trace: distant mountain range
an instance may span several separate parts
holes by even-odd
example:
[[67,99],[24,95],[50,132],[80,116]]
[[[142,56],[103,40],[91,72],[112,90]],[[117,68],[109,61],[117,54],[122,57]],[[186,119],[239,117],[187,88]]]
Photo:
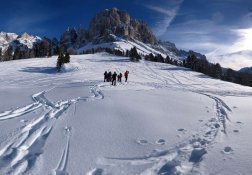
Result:
[[36,36],[31,36],[26,33],[25,33],[22,35],[18,35],[14,33],[9,33],[1,32],[0,35],[0,46],[4,51],[8,46],[19,47],[24,47],[25,50],[25,46],[26,47],[30,49],[33,47],[34,43],[40,42],[42,39],[40,37]]
[[55,39],[42,38],[37,36],[33,36],[26,33],[22,35],[18,35],[14,33],[10,33],[0,32],[0,42],[1,60],[4,61],[15,59],[49,56],[56,55],[60,52],[68,52],[71,54],[81,54],[93,48],[106,48],[115,49],[123,51],[129,50],[133,47],[136,47],[138,51],[143,55],[150,54],[148,53],[167,55],[174,59],[184,59],[189,55],[194,54],[199,58],[205,58],[205,56],[199,53],[192,51],[185,51],[177,48],[175,44],[167,41],[159,41],[155,36],[147,24],[140,20],[132,19],[127,12],[114,8],[112,9],[106,10],[96,14],[94,18],[91,21],[87,30],[85,30],[81,27],[77,28],[68,28],[63,33],[59,39],[53,38]]

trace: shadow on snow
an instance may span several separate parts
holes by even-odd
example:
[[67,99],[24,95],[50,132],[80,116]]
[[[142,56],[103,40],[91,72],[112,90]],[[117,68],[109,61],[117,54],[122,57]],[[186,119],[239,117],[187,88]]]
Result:
[[50,74],[56,74],[57,72],[57,71],[56,67],[28,67],[24,68],[18,71],[24,72],[35,73]]

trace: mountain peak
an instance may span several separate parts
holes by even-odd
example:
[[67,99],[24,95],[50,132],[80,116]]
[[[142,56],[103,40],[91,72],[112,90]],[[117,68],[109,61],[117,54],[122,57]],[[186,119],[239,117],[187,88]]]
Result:
[[113,9],[106,10],[99,13],[91,20],[90,25],[88,30],[88,34],[91,40],[94,40],[101,37],[106,37],[110,35],[111,34],[121,37],[129,39],[134,39],[150,44],[154,44],[158,43],[156,38],[148,26],[148,25],[141,21],[140,20],[132,19],[128,13],[124,11],[121,11],[116,8],[111,8]]
[[24,32],[21,36],[21,38],[27,39],[31,36],[29,34],[25,32],[25,34]]

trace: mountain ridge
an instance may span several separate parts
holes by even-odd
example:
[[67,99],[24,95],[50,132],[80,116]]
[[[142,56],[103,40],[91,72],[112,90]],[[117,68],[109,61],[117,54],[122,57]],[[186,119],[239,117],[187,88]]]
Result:
[[[85,51],[84,47],[91,49],[100,46],[107,48],[126,51],[126,47],[128,51],[133,47],[137,47],[138,51],[145,55],[151,53],[155,55],[158,54],[168,55],[174,59],[181,60],[185,59],[189,55],[194,54],[199,58],[205,58],[205,56],[199,53],[192,51],[185,51],[177,48],[175,44],[165,40],[165,42],[158,40],[146,23],[141,20],[134,19],[125,11],[121,11],[116,8],[107,9],[96,14],[91,20],[88,29],[86,30],[80,26],[77,30],[74,26],[70,30],[69,26],[58,39],[41,38],[37,36],[33,36],[26,33],[19,35],[12,33],[6,35],[6,33],[2,32],[2,37],[0,37],[0,46],[1,50],[0,59],[2,61],[6,61],[14,59],[18,59],[56,55],[60,52],[68,52],[71,54],[83,54]],[[19,54],[20,50],[25,53]]]

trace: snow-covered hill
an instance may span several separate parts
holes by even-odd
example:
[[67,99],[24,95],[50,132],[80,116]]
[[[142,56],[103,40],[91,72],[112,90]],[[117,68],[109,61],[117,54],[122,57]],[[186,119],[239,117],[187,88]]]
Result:
[[[250,88],[210,78],[202,74],[183,68],[165,64],[142,61],[138,63],[131,62],[125,57],[118,57],[103,53],[98,54],[71,56],[71,63],[66,64],[62,73],[57,72],[55,66],[57,58],[39,58],[0,63],[0,131],[0,174],[85,174],[89,175],[108,174],[122,175],[135,174],[202,174],[206,175],[215,174],[227,175],[234,174],[249,174],[252,170],[250,163],[252,159],[251,146],[251,131],[252,120],[250,115],[252,99],[252,89]],[[129,71],[129,82],[123,82],[113,86],[103,80],[104,70],[120,72]]]

